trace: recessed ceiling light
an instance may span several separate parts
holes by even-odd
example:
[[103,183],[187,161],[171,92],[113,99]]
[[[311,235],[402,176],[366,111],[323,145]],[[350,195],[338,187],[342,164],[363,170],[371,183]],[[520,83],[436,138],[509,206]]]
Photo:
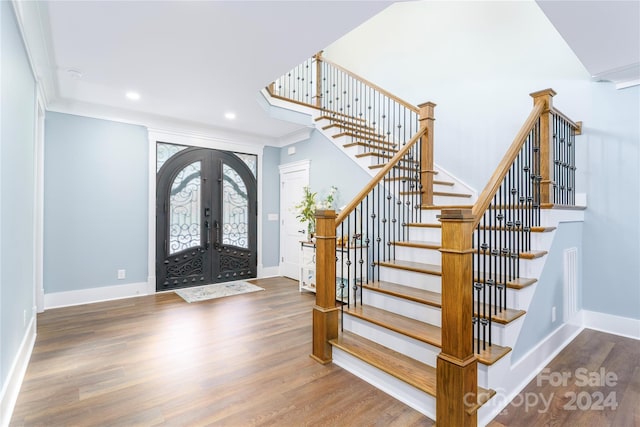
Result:
[[126,97],[131,100],[139,100],[140,98],[140,94],[136,92],[131,91],[126,93]]
[[229,120],[232,120],[236,118],[236,114],[233,112],[226,112],[224,115],[225,118]]

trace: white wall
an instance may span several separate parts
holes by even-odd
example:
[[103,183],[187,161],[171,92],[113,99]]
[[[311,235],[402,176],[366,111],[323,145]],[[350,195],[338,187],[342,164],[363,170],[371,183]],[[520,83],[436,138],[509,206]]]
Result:
[[584,122],[584,135],[577,138],[577,192],[587,192],[589,203],[584,230],[584,309],[640,320],[638,201],[640,193],[639,159],[640,93],[638,87],[616,91],[612,84],[592,82],[588,73],[539,8],[533,1],[513,2],[425,2],[396,3],[324,50],[325,56],[412,103],[436,102],[435,153],[436,162],[478,190],[482,189],[532,107],[531,92],[550,87],[558,92],[553,104],[570,117]]

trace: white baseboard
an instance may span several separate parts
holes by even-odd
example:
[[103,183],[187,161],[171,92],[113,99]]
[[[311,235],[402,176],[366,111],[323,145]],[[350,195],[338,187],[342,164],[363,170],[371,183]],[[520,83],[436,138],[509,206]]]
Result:
[[17,354],[10,368],[5,382],[0,393],[0,426],[5,427],[9,425],[17,399],[27,368],[34,347],[36,336],[36,316],[32,315],[28,328],[26,330]]
[[511,366],[510,372],[504,376],[504,387],[496,388],[496,395],[483,406],[481,413],[482,417],[478,419],[478,425],[485,426],[502,411],[538,374],[548,364],[584,329],[579,326],[565,323],[550,334]]
[[262,278],[275,277],[280,275],[279,272],[279,266],[275,266],[269,267],[258,266],[257,276],[258,278]]
[[640,320],[603,313],[586,310],[581,310],[578,315],[584,328],[592,329],[621,336],[638,340],[640,340]]
[[152,294],[156,291],[146,282],[140,282],[127,284],[69,291],[45,294],[45,309],[49,309],[63,307],[120,299]]

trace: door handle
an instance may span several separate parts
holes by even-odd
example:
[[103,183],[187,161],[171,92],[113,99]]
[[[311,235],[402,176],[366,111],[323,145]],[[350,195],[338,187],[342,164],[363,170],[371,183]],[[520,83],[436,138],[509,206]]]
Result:
[[210,241],[211,229],[209,221],[205,221],[206,234],[206,238],[205,249],[208,249],[210,246]]
[[220,251],[221,249],[219,241],[220,237],[219,235],[220,233],[220,225],[218,221],[216,220],[214,220],[215,236],[214,247],[215,249]]
[[306,233],[306,231],[304,230],[298,230],[298,233]]

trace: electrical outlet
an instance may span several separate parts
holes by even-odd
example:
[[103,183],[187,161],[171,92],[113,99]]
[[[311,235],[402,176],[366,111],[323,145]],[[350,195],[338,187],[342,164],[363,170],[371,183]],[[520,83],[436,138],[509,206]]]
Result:
[[556,321],[556,308],[554,305],[551,310],[551,319],[552,323]]
[[126,270],[124,269],[119,269],[117,272],[117,279],[121,280],[126,278]]

